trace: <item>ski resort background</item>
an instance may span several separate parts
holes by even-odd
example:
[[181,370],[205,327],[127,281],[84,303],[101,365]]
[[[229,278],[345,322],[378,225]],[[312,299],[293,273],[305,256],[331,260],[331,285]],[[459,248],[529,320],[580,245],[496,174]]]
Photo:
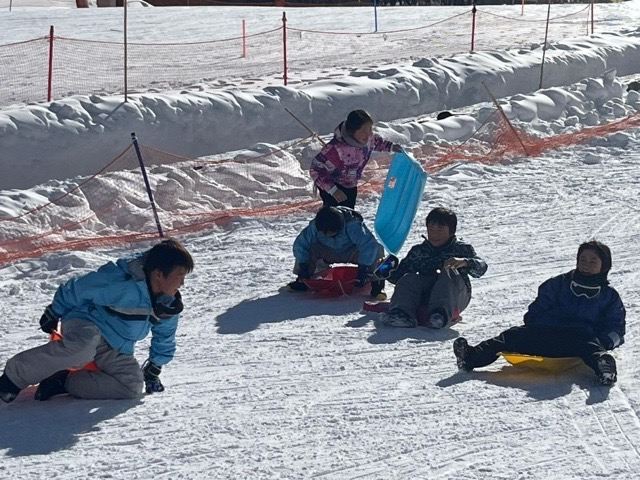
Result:
[[[422,9],[424,13],[414,19],[417,23],[378,31],[376,22],[373,30],[333,31],[323,29],[331,25],[331,18],[319,18],[314,25],[301,25],[287,19],[287,12],[280,13],[277,9],[268,9],[259,25],[248,25],[245,19],[239,20],[237,26],[238,35],[231,38],[206,39],[181,43],[127,41],[128,38],[144,38],[148,33],[137,23],[134,15],[122,25],[124,41],[73,38],[56,33],[55,24],[39,37],[0,45],[0,106],[23,102],[51,101],[74,94],[122,93],[126,101],[129,93],[138,91],[150,85],[157,89],[180,88],[211,79],[228,82],[243,82],[248,72],[271,85],[308,83],[309,71],[341,70],[369,65],[381,56],[393,55],[398,62],[431,56],[529,46],[535,40],[542,51],[547,42],[593,34],[598,21],[596,4],[572,5],[568,12],[566,6],[557,13],[549,7],[544,18],[539,8],[521,17],[502,14],[500,9],[482,8],[459,8],[460,12],[449,16],[437,9]],[[338,37],[341,48],[316,48],[327,43],[330,37]],[[352,15],[353,9],[346,9],[342,15]],[[362,13],[352,23],[360,24]],[[203,71],[207,72],[207,78],[201,77]]]

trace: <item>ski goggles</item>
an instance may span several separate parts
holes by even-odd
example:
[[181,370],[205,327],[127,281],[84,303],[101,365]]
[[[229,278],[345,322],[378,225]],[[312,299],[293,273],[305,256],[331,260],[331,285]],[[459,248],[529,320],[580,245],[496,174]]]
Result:
[[571,292],[577,297],[583,297],[587,298],[592,299],[596,297],[600,294],[602,286],[591,286],[583,285],[572,280],[570,286]]

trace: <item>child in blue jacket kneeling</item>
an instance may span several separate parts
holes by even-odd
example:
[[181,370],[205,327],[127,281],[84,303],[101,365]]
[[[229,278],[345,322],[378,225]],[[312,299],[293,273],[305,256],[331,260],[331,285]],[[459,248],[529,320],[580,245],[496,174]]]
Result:
[[[64,337],[59,341],[50,340],[47,344],[21,352],[8,360],[0,380],[0,399],[6,402],[14,400],[20,391],[29,385],[39,384],[35,394],[36,400],[46,400],[55,395],[68,393],[78,398],[93,399],[120,399],[141,397],[144,384],[147,393],[162,392],[164,388],[159,377],[162,367],[172,360],[176,347],[175,338],[179,315],[183,308],[179,288],[183,285],[185,276],[193,270],[193,258],[177,240],[167,239],[136,257],[107,263],[96,271],[70,280],[57,289],[52,303],[46,309],[40,320],[42,331],[52,334],[61,322]],[[141,369],[134,355],[134,344],[146,337],[151,331],[152,337],[148,359]],[[81,368],[93,361],[98,371]]]

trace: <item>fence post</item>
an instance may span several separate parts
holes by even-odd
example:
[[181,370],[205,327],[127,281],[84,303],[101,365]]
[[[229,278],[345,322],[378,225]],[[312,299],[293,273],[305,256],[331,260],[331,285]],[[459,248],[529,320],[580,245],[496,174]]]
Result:
[[54,31],[54,27],[55,26],[51,25],[49,35],[49,52],[48,71],[47,94],[47,100],[49,103],[52,99],[52,86],[53,64],[53,53]]
[[522,0],[521,5],[521,16],[525,15],[524,14],[524,12],[525,0]]
[[373,0],[374,12],[374,32],[378,33],[378,24],[377,5],[377,0]]
[[288,82],[287,69],[288,69],[287,60],[287,27],[286,25],[287,21],[286,16],[286,12],[283,12],[282,20],[283,24],[283,75],[284,85],[286,86]]
[[545,32],[545,37],[544,39],[543,50],[541,68],[540,76],[539,89],[541,89],[543,85],[543,75],[545,59],[547,46],[548,30],[550,18],[551,1],[549,1]]
[[151,188],[141,154],[135,132],[132,132],[131,135],[132,142],[137,156],[147,192],[150,201],[156,224],[160,238],[163,238],[164,236],[162,228],[153,196]]
[[474,51],[475,43],[475,36],[476,20],[476,16],[477,10],[475,1],[473,2],[472,13],[472,21],[471,42],[471,53],[475,52]]
[[594,30],[594,0],[592,0],[591,3],[591,33],[593,36]]
[[124,10],[123,14],[124,18],[123,19],[124,23],[123,27],[123,31],[124,39],[123,37],[124,45],[123,57],[124,63],[124,79],[123,77],[124,85],[124,102],[127,103],[128,101],[128,57],[127,24],[127,0],[124,0],[123,4]]
[[242,58],[246,58],[247,49],[246,40],[246,22],[244,18],[242,21]]

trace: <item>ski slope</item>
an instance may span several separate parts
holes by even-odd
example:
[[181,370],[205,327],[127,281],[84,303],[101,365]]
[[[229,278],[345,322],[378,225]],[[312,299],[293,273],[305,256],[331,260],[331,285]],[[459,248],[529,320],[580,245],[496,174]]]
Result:
[[[460,323],[450,330],[396,329],[380,326],[376,315],[359,312],[366,293],[329,300],[280,290],[293,276],[292,242],[312,215],[300,214],[279,218],[239,219],[209,231],[181,238],[193,253],[197,265],[182,291],[185,305],[175,358],[161,373],[167,391],[135,401],[81,401],[62,396],[41,404],[32,399],[34,387],[27,389],[11,405],[0,404],[0,478],[229,479],[317,478],[324,479],[633,479],[640,470],[640,381],[635,370],[640,358],[636,320],[640,308],[638,243],[640,130],[633,129],[533,158],[519,157],[492,165],[456,164],[431,176],[403,254],[425,234],[424,218],[432,207],[444,205],[458,212],[458,235],[473,245],[490,266],[486,276],[473,281],[473,298]],[[627,342],[614,353],[618,363],[618,383],[611,389],[600,387],[586,366],[551,375],[518,369],[501,360],[474,373],[458,373],[450,345],[459,334],[475,343],[520,322],[541,281],[573,268],[578,244],[593,237],[609,244],[614,255],[610,281],[627,306]],[[17,352],[45,341],[37,322],[59,283],[146,244],[128,247],[57,253],[0,267],[0,365]],[[639,73],[628,77],[592,75],[583,80],[568,80],[546,91],[502,92],[504,111],[518,127],[546,137],[621,118],[640,110],[640,96],[623,88]],[[389,119],[378,129],[417,153],[439,146],[450,146],[469,136],[486,115],[489,105],[463,101],[472,95],[462,97],[458,118],[436,123],[419,116]],[[79,180],[74,164],[59,168],[62,179],[0,190],[0,206],[4,214],[16,214],[20,200],[35,201]],[[271,182],[305,192],[300,183],[309,148],[288,154],[302,163],[297,177],[284,172]],[[383,99],[364,96],[369,79],[353,89],[365,108],[381,108]],[[359,200],[362,215],[372,226],[378,197]],[[477,76],[460,76],[460,92],[481,88]],[[123,195],[123,216],[130,213],[133,226],[135,200]],[[152,171],[150,175],[187,174],[177,165]],[[246,198],[266,186],[257,181],[239,193]],[[55,135],[41,135],[42,148],[55,148]],[[178,201],[205,201],[185,188]],[[535,84],[537,71],[522,70],[519,77]],[[141,342],[135,356],[144,361],[148,342]],[[19,180],[17,169],[7,169],[8,182]],[[25,134],[37,127],[27,122],[19,125]],[[321,87],[328,96],[335,86],[328,82]],[[274,133],[292,133],[285,124]]]

